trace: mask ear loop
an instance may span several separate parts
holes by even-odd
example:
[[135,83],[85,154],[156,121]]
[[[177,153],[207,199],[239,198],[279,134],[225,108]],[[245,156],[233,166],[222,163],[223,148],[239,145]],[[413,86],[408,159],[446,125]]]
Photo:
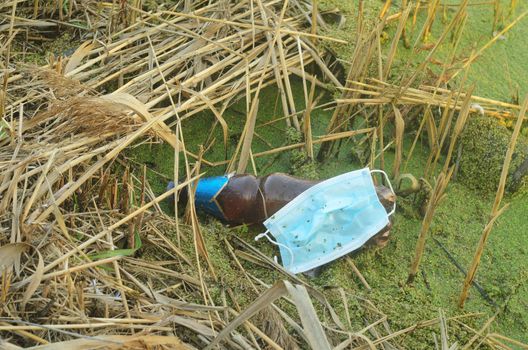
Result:
[[[385,171],[376,169],[374,170],[370,170],[370,173],[379,173],[383,175],[384,176],[393,195],[396,197],[396,195],[394,191],[391,183]],[[395,213],[396,207],[396,202],[394,202],[393,209],[390,213],[386,214],[389,216],[393,215]]]
[[[294,256],[293,252],[290,248],[285,245],[280,243],[273,240],[269,237],[269,229],[265,232],[260,234],[255,237],[255,241],[257,241],[264,237],[267,238],[268,241],[274,245],[281,247],[288,251],[291,257],[289,266],[292,266],[294,261]],[[278,256],[274,256],[274,260],[278,265],[277,257]]]

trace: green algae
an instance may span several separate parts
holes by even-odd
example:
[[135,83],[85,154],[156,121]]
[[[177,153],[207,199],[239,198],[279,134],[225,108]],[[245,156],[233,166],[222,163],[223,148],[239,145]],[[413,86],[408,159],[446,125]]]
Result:
[[[439,240],[464,268],[468,267],[483,229],[487,222],[496,186],[496,171],[501,155],[491,157],[493,171],[486,171],[487,165],[479,164],[483,157],[465,144],[470,141],[477,118],[472,118],[462,140],[464,150],[459,173],[448,189],[446,198],[438,209],[431,227],[419,276],[412,287],[405,284],[421,223],[418,201],[411,197],[399,199],[390,242],[384,249],[366,248],[353,254],[355,263],[372,287],[372,292],[367,292],[352,274],[345,260],[339,260],[326,267],[320,276],[310,281],[318,288],[324,291],[342,318],[345,312],[341,297],[330,290],[341,288],[345,291],[353,330],[363,329],[365,313],[359,306],[361,298],[369,299],[387,316],[394,331],[438,316],[438,309],[444,309],[448,317],[473,312],[482,314],[463,321],[476,330],[497,311],[472,288],[464,311],[456,306],[464,277],[431,238]],[[528,231],[528,223],[525,219],[528,208],[528,192],[522,191],[504,199],[510,206],[496,224],[483,255],[477,278],[489,296],[503,308],[489,330],[526,342],[528,325],[528,291],[525,268],[528,263],[528,257],[524,233]],[[507,40],[498,42],[486,51],[470,68],[467,82],[476,84],[475,93],[484,97],[511,100],[514,94],[526,92],[528,73],[525,69],[526,53],[524,41],[528,34],[528,25],[518,25],[507,34]],[[204,229],[205,240],[214,265],[225,279],[240,288],[241,306],[249,304],[254,294],[241,280],[221,237],[225,234],[239,235],[248,241],[263,228],[226,228],[203,217],[208,229]],[[162,192],[166,181],[172,177],[172,149],[159,145],[141,145],[133,156],[140,162],[153,161],[161,177],[152,172],[149,179],[158,193]],[[468,24],[463,38],[460,57],[491,39],[491,10],[486,7],[470,7]],[[337,157],[315,164],[318,178],[328,178],[362,166],[351,155],[356,150],[353,143],[345,146]],[[348,17],[344,28],[331,27],[325,34],[349,40],[355,29],[356,2],[322,1],[321,10],[331,10],[337,7]],[[215,118],[206,114],[184,121],[184,132],[190,149],[196,151],[207,137],[206,133]],[[245,102],[241,101],[225,112],[230,134],[228,153],[232,155],[245,120]],[[275,86],[263,90],[258,120],[264,122],[280,117],[281,110]],[[435,327],[415,331],[395,340],[402,348],[429,348],[434,346],[432,332],[439,332]],[[292,151],[274,157],[256,158],[257,169],[267,173],[275,171],[291,172]],[[405,73],[402,69],[414,67],[428,52],[414,53],[400,45],[391,77],[395,79]],[[256,128],[260,137],[274,147],[285,145],[286,129],[283,122],[276,125]],[[430,150],[419,142],[406,171],[421,177]],[[242,260],[242,265],[270,285],[282,276],[272,271]],[[315,111],[312,117],[314,135],[323,135],[330,116],[328,111]],[[449,327],[454,341],[464,344],[473,334],[458,323],[450,322]],[[355,47],[351,45],[326,44],[345,64]],[[208,160],[222,160],[224,156],[220,140],[205,155]],[[255,246],[269,257],[277,253],[267,242],[256,242]],[[369,18],[377,14],[382,2],[365,2]],[[301,84],[297,81],[293,90],[297,104],[302,107],[303,100]],[[269,149],[269,145],[256,137],[253,152]],[[444,25],[437,19],[430,41],[437,38]],[[450,48],[448,44],[439,49],[438,59],[449,58]],[[386,168],[390,169],[394,156],[391,149],[385,153]],[[208,175],[220,173],[225,169],[204,167]],[[410,139],[405,138],[404,160],[410,147]],[[506,132],[500,131],[501,149],[506,142]],[[311,171],[299,170],[298,176],[309,176]],[[215,130],[214,139],[222,140],[220,130]],[[383,51],[387,51],[391,41],[383,43]],[[473,186],[467,181],[479,182],[485,186]],[[479,151],[487,152],[489,143]],[[476,172],[472,179],[467,175]]]
[[[365,248],[353,255],[355,263],[373,288],[372,292],[367,292],[352,274],[345,260],[339,260],[325,268],[320,276],[312,280],[313,285],[324,291],[343,320],[346,313],[340,295],[331,290],[341,288],[345,290],[353,331],[364,328],[365,311],[360,307],[360,298],[370,299],[387,316],[394,331],[427,319],[437,317],[439,308],[444,309],[449,317],[466,312],[482,312],[482,316],[468,319],[467,323],[477,330],[495,311],[472,289],[465,311],[456,308],[456,300],[464,277],[446,258],[443,252],[429,238],[421,270],[425,273],[411,286],[404,286],[421,223],[414,198],[400,198],[390,241],[385,249]],[[464,268],[468,266],[483,228],[487,221],[496,185],[500,152],[506,143],[507,130],[498,131],[497,139],[478,146],[471,142],[482,141],[480,125],[489,125],[489,120],[474,125],[472,119],[462,139],[464,151],[457,180],[450,184],[446,198],[436,213],[429,235],[441,241]],[[528,325],[528,287],[527,280],[528,249],[526,245],[528,193],[524,190],[504,200],[511,205],[497,222],[484,253],[477,278],[488,294],[499,304],[506,304],[491,330],[526,342]],[[488,50],[469,68],[468,81],[476,84],[475,94],[510,101],[527,92],[528,71],[525,64],[528,60],[526,45],[528,25],[521,23]],[[236,235],[249,242],[263,228],[228,228],[209,218],[201,217],[203,236],[213,265],[222,283],[211,283],[211,295],[217,305],[221,305],[224,284],[234,288],[241,308],[249,305],[256,296],[248,281],[242,278],[224,241]],[[268,173],[274,171],[293,172],[300,177],[324,179],[362,166],[350,155],[356,150],[353,143],[345,146],[338,156],[322,164],[310,162],[304,169],[305,157],[302,151],[287,152],[274,157],[256,158],[257,169]],[[169,180],[173,178],[174,151],[170,146],[162,144],[137,144],[127,154],[134,168],[147,164],[147,177],[155,193],[161,194]],[[467,53],[491,38],[492,9],[476,6],[469,9],[469,20],[461,49]],[[356,27],[357,1],[325,0],[321,2],[321,11],[337,8],[348,17],[344,27],[331,26],[324,34],[349,40]],[[185,136],[189,149],[194,152],[208,139],[208,131],[215,120],[212,114],[204,112],[183,122]],[[258,126],[253,153],[284,145],[286,129],[282,121],[271,126]],[[228,155],[234,151],[245,121],[245,101],[240,100],[224,114],[229,127]],[[24,60],[43,65],[49,54],[59,55],[79,45],[66,34],[42,48],[40,52],[27,54]],[[258,121],[263,123],[281,117],[280,100],[277,105],[277,89],[271,86],[262,92]],[[427,348],[433,346],[432,332],[438,329],[428,328],[413,332],[395,341],[403,348]],[[428,52],[416,54],[400,45],[392,78],[396,80],[410,59],[412,69]],[[243,266],[264,282],[271,284],[284,277],[275,271],[241,260]],[[427,147],[419,143],[407,170],[418,176],[422,174],[428,154]],[[225,159],[220,128],[213,132],[213,143],[205,155],[208,160],[220,161]],[[312,127],[316,136],[324,134],[331,112],[316,109],[312,114]],[[346,64],[355,47],[353,42],[347,45],[324,43]],[[190,257],[196,257],[190,228],[183,228],[181,249]],[[466,341],[473,335],[459,325],[450,322],[450,332],[460,344]],[[383,1],[365,1],[365,18],[373,18],[379,14]],[[168,258],[146,242],[143,253],[152,260],[163,260]],[[253,244],[269,257],[278,254],[269,243],[262,241]],[[301,84],[297,79],[294,90],[296,103],[300,109],[304,104]],[[442,21],[436,21],[431,40],[437,38],[442,28]],[[162,229],[173,241],[177,241],[174,226]],[[226,168],[204,168],[208,175],[222,174]],[[439,58],[446,59],[451,49],[446,46],[439,50]],[[390,149],[386,154],[387,169],[391,164],[393,155]],[[489,145],[498,153],[488,158]],[[291,306],[281,302],[282,307],[293,313]],[[387,51],[391,41],[384,41],[383,50]],[[404,153],[409,151],[409,140],[405,140]],[[526,4],[519,4],[520,10],[526,9]],[[320,306],[316,305],[320,315],[324,314]],[[179,171],[183,175],[185,170],[181,164]]]
[[[389,245],[381,250],[368,247],[354,254],[355,263],[374,290],[368,293],[352,274],[346,262],[341,259],[325,268],[320,276],[310,281],[322,290],[340,287],[346,292],[353,330],[364,328],[362,308],[357,307],[358,297],[371,300],[389,319],[393,330],[407,327],[424,320],[437,317],[439,308],[444,309],[448,317],[476,311],[481,315],[463,321],[476,329],[496,311],[482,299],[473,288],[465,310],[458,309],[456,303],[464,277],[430,238],[435,237],[448,249],[463,267],[468,267],[490,210],[494,193],[473,190],[464,185],[462,178],[458,178],[449,185],[446,198],[435,215],[420,271],[424,271],[412,286],[404,286],[421,224],[419,211],[420,203],[412,197],[400,198]],[[507,302],[507,306],[492,326],[492,330],[526,342],[525,327],[528,322],[528,316],[521,311],[528,302],[528,295],[525,285],[515,288],[525,276],[522,271],[528,260],[522,234],[528,230],[528,224],[523,218],[528,209],[528,194],[519,193],[506,199],[512,205],[498,221],[483,256],[477,279],[499,306]],[[252,242],[254,236],[263,231],[262,227],[227,228],[210,218],[201,216],[205,241],[215,267],[228,285],[233,282],[242,307],[249,304],[255,295],[249,285],[240,279],[240,273],[226,249],[223,237],[237,235],[248,242]],[[150,144],[137,147],[132,155],[137,161],[155,165],[155,171],[149,172],[149,180],[161,194],[172,173],[172,148],[158,144]],[[362,167],[351,155],[354,143],[344,146],[338,156],[316,164],[318,178],[323,179]],[[432,328],[417,330],[398,341],[403,348],[421,348],[433,346]],[[429,151],[425,143],[418,143],[406,171],[418,176],[422,175]],[[270,285],[284,277],[273,271],[242,260],[242,265],[257,277]],[[274,129],[258,129],[259,135],[275,146],[283,145],[286,128]],[[276,158],[272,165],[267,167],[266,173],[276,171],[291,172],[291,153],[287,152]],[[207,121],[203,125],[199,118],[185,122],[191,125],[186,131],[189,139],[199,140],[204,138],[203,131]],[[450,330],[461,344],[473,336],[460,324],[450,323]],[[316,117],[314,134],[323,134],[330,114],[321,112]],[[278,254],[267,241],[254,242],[256,248],[271,257]],[[339,296],[335,296],[334,304],[339,315],[344,317],[345,313]],[[393,150],[385,152],[386,167],[390,170],[394,157]],[[274,92],[271,88],[266,91],[271,100],[261,99],[263,104],[274,105]],[[404,160],[413,141],[407,137],[404,141]],[[269,159],[257,159],[257,170],[269,163]],[[211,160],[223,159],[221,153],[209,153]],[[223,169],[210,169],[204,166],[203,170],[210,174],[217,173]],[[210,293],[219,298],[222,291],[219,287]],[[230,134],[236,134],[243,127],[238,129],[230,124]],[[192,242],[187,241],[189,254],[193,254]],[[274,114],[270,112],[263,120],[272,119]],[[256,143],[255,150],[263,150],[263,146]],[[233,112],[228,118],[241,117]],[[301,86],[297,80],[295,87]],[[144,153],[134,153],[140,149]]]
[[[511,136],[511,131],[496,120],[488,117],[474,117],[469,119],[460,140],[462,149],[460,160],[459,179],[469,187],[486,191],[493,191],[497,189],[504,161],[504,158],[510,142]],[[520,135],[513,155],[507,184],[507,188],[515,189],[519,186],[514,181],[511,176],[528,157],[528,142],[524,136]]]

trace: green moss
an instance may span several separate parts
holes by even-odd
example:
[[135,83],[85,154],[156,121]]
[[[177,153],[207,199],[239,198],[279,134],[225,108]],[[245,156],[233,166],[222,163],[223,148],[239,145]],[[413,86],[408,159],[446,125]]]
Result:
[[[355,0],[351,1],[333,0],[319,0],[319,10],[329,26],[324,29],[319,28],[325,35],[346,41],[346,44],[329,41],[322,41],[321,44],[335,54],[348,68],[348,62],[354,51],[355,47],[355,34],[357,27],[357,21],[359,1]],[[375,25],[373,19],[377,18],[384,3],[381,1],[363,1],[363,15],[364,19],[365,33]],[[325,15],[325,13],[337,13],[344,17],[344,21],[334,20],[333,16]]]
[[[319,178],[317,168],[316,162],[309,158],[304,148],[299,149],[294,149],[289,152],[290,162],[290,166],[289,173],[290,173],[301,178],[307,179],[314,180]],[[303,134],[292,127],[288,127],[286,131],[286,136],[289,144],[299,143],[303,141]]]
[[[498,185],[505,157],[511,138],[511,131],[492,118],[486,117],[470,117],[460,140],[462,149],[462,153],[460,159],[460,165],[458,178],[469,187],[487,191],[495,191]],[[522,134],[519,138],[512,160],[510,167],[510,174],[507,185],[510,189],[518,185],[513,183],[511,175],[528,158],[528,142]]]

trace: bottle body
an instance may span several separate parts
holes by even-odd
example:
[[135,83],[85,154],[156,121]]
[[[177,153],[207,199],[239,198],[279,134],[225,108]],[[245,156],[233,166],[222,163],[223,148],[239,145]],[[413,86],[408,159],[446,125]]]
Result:
[[[262,177],[256,177],[250,174],[228,175],[199,179],[195,194],[195,203],[197,209],[214,217],[229,225],[254,224],[260,224],[283,207],[300,194],[321,181],[304,180],[282,173],[273,173]],[[396,199],[390,189],[384,186],[376,186],[376,194],[388,213],[392,209]],[[390,223],[368,242],[382,248],[388,242],[391,225]],[[179,193],[179,204],[182,208],[186,205],[187,197],[186,188]],[[170,182],[168,189],[173,188],[174,184]]]

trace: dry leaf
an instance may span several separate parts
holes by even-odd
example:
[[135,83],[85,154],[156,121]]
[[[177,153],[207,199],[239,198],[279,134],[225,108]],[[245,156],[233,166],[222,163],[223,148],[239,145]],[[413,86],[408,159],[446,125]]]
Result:
[[11,243],[0,247],[0,273],[6,270],[9,272],[14,265],[17,276],[18,276],[20,272],[20,262],[21,254],[25,251],[31,246],[25,243]]
[[[129,94],[125,93],[114,93],[102,96],[101,95],[101,99],[106,101],[115,103],[124,106],[138,114],[143,120],[148,122],[154,118],[145,105],[133,96]],[[175,148],[178,141],[176,136],[165,123],[161,122],[157,122],[153,128],[159,136],[173,147]]]
[[80,45],[77,49],[72,55],[69,59],[64,69],[64,74],[66,74],[70,72],[76,68],[81,62],[90,52],[94,46],[90,41],[87,41]]

